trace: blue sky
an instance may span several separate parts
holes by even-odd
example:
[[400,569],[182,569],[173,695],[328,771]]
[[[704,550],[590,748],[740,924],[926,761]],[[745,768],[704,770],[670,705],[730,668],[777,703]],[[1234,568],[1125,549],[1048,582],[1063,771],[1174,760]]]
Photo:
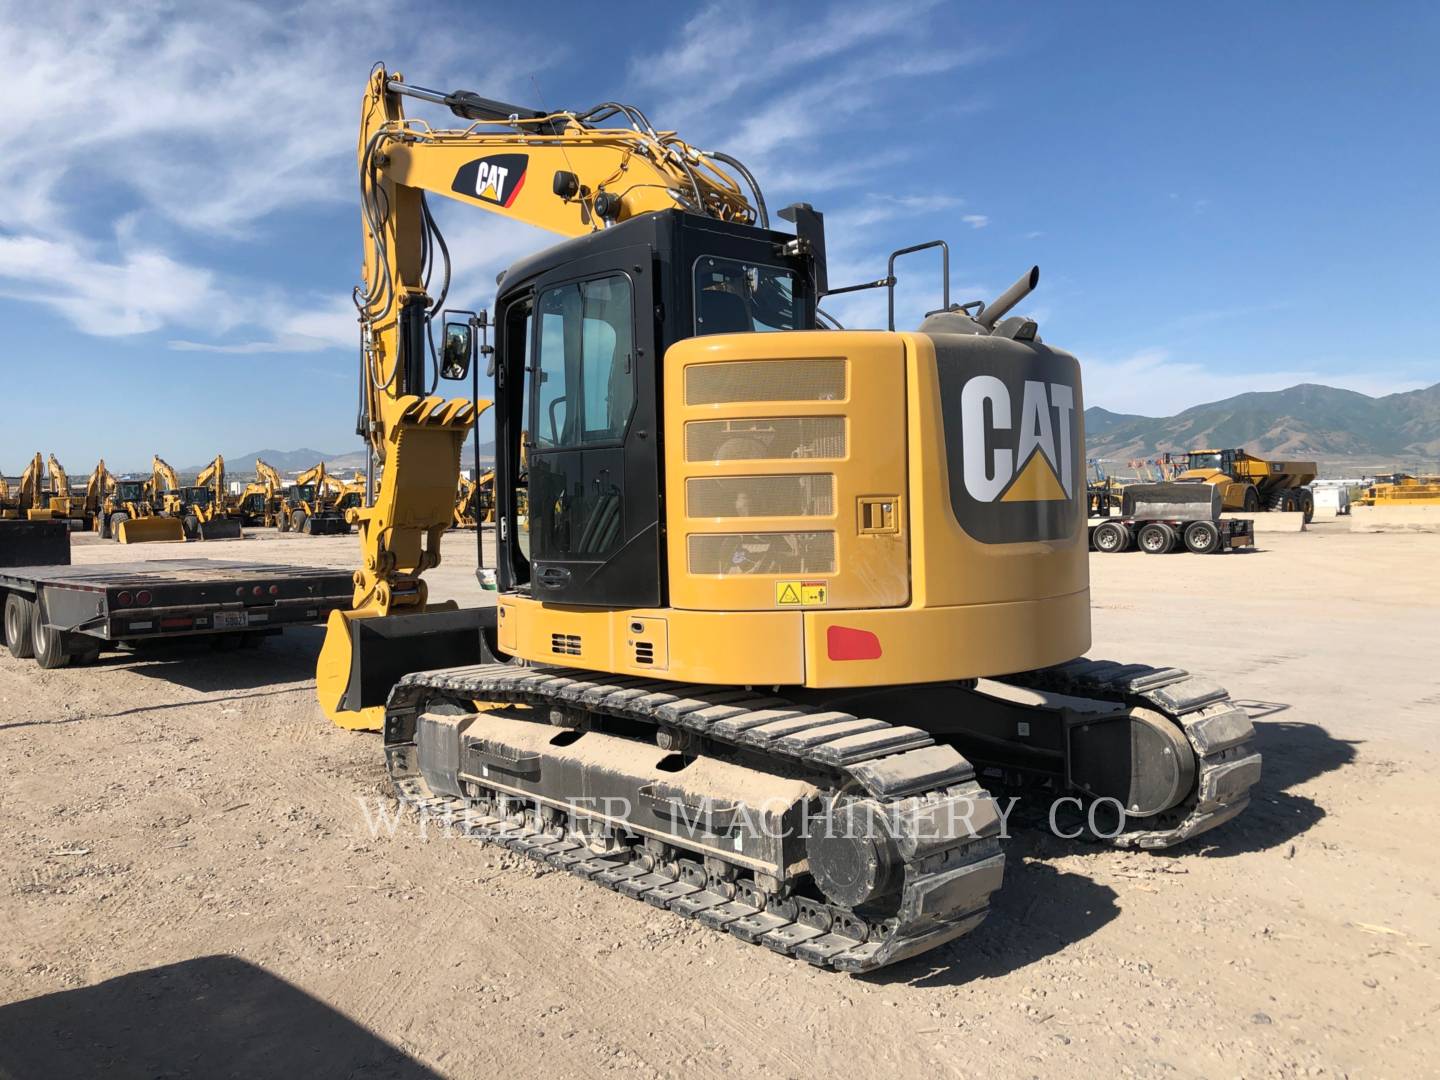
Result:
[[[624,99],[695,144],[739,155],[759,177],[771,207],[804,199],[826,212],[834,284],[881,276],[889,249],[942,236],[952,243],[954,300],[993,296],[1033,262],[1042,265],[1041,289],[1025,304],[1048,340],[1077,352],[1085,366],[1087,404],[1160,415],[1237,392],[1314,380],[1378,395],[1440,382],[1437,212],[1440,9],[1432,5],[891,3],[549,6],[455,4],[305,3],[297,6],[0,3],[7,197],[0,201],[0,313],[5,325],[0,470],[14,474],[37,448],[82,475],[102,452],[115,468],[143,466],[156,451],[178,466],[263,447],[354,450],[355,326],[349,296],[360,262],[354,152],[359,96],[375,59],[421,84],[556,109]],[[439,216],[457,263],[457,303],[489,304],[496,270],[555,238],[452,203]],[[938,302],[938,268],[918,258],[901,277],[902,326]],[[883,321],[883,293],[829,305],[851,326]]]

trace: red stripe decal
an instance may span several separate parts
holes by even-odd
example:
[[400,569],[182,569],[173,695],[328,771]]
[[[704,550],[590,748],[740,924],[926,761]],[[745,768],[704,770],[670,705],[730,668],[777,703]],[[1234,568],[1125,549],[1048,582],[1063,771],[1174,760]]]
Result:
[[528,165],[526,171],[521,173],[520,177],[516,181],[510,194],[503,204],[506,209],[510,208],[524,185],[528,169]]
[[870,631],[833,625],[827,628],[827,651],[829,659],[835,661],[870,660],[882,658],[882,650],[878,636]]

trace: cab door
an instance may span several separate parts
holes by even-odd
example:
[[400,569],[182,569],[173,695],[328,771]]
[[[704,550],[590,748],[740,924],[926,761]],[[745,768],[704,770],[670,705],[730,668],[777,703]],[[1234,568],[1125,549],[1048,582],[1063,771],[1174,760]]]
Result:
[[570,264],[535,281],[527,433],[532,596],[555,603],[622,608],[659,606],[663,598],[660,527],[655,333],[651,252],[646,246],[621,248]]

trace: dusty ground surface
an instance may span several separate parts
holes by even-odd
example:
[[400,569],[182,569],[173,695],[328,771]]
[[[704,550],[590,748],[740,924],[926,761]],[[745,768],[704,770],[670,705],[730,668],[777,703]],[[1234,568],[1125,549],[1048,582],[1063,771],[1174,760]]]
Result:
[[[379,738],[330,728],[312,697],[318,630],[292,633],[253,652],[217,653],[203,647],[49,672],[0,654],[0,871],[0,1076],[192,1076],[765,1075],[1417,1076],[1440,1069],[1437,728],[1440,705],[1440,535],[1351,535],[1343,522],[1302,535],[1261,537],[1264,550],[1236,556],[1092,556],[1096,656],[1174,664],[1217,676],[1254,715],[1266,761],[1260,797],[1244,817],[1204,843],[1167,855],[1124,854],[1028,833],[1010,839],[1006,882],[989,922],[958,943],[870,978],[829,975],[471,841],[421,837],[412,818],[374,836],[362,806],[385,806]],[[182,552],[351,566],[354,539],[271,536]],[[431,591],[474,602],[473,534],[452,534]],[[179,555],[175,547],[134,548],[76,542],[75,561]]]

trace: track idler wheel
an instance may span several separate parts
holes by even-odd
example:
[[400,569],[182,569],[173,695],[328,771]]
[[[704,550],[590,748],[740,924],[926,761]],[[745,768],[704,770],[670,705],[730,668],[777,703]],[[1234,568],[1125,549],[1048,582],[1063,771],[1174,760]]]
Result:
[[899,891],[903,858],[898,849],[885,813],[872,802],[858,801],[833,803],[827,812],[811,820],[807,846],[808,861],[812,876],[826,897],[836,904],[852,908],[872,903]]
[[1195,786],[1196,756],[1183,732],[1163,716],[1149,709],[1135,708],[1124,713],[1081,720],[1069,728],[1069,765],[1071,786],[1092,797],[1116,800],[1130,817],[1143,818],[1159,814],[1180,804]]

